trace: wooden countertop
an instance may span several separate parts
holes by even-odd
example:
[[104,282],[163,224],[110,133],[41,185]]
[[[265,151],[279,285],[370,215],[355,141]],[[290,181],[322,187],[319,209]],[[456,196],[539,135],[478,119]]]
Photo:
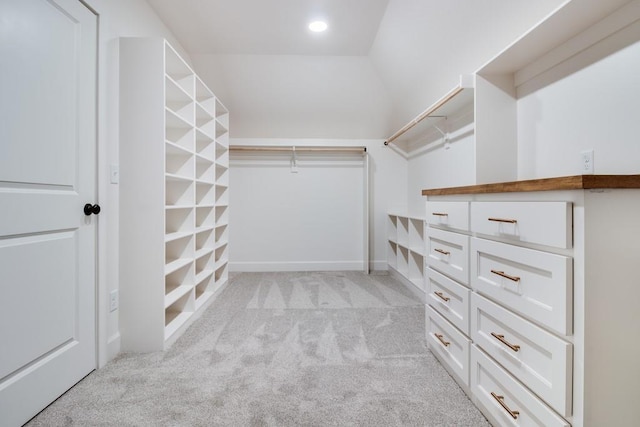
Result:
[[527,180],[455,187],[422,190],[422,196],[451,195],[476,194],[518,192],[588,189],[640,188],[640,175],[578,175],[574,176]]

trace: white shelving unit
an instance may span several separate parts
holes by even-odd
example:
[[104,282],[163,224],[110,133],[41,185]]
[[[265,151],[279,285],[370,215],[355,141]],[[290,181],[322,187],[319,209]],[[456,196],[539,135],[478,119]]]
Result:
[[150,38],[122,38],[120,42],[120,232],[120,298],[122,346],[125,351],[154,351],[166,349],[195,318],[201,313],[228,281],[228,213],[229,188],[228,167],[228,111],[186,63],[165,40]]
[[393,213],[388,213],[388,263],[390,272],[396,277],[415,290],[419,296],[424,297],[425,281],[425,261],[424,218]]
[[444,132],[438,127],[440,123],[448,117],[453,115],[466,108],[473,108],[474,98],[474,84],[472,75],[461,75],[458,84],[433,104],[396,132],[385,141],[385,145],[392,144],[399,149],[402,154],[407,157],[418,148],[425,145],[425,141],[429,139],[429,135],[436,130],[436,132]]

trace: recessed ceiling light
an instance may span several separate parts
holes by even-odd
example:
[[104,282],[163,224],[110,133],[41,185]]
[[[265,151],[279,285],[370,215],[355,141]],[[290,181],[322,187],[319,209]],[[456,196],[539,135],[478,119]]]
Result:
[[315,21],[310,23],[308,27],[311,31],[316,32],[321,32],[325,31],[328,27],[327,23],[323,21]]

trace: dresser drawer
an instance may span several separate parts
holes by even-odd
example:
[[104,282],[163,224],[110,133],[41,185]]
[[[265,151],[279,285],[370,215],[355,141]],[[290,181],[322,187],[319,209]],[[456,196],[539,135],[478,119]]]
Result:
[[469,306],[470,290],[445,276],[430,268],[427,268],[427,303],[429,304],[445,318],[465,334],[469,336]]
[[567,202],[471,202],[471,232],[492,236],[511,239],[521,242],[533,243],[562,248],[570,248],[572,244],[572,204]]
[[436,229],[429,227],[427,230],[427,265],[440,272],[464,284],[469,284],[469,238],[468,236]]
[[571,415],[572,369],[572,345],[551,334],[479,295],[473,294],[471,298],[471,337],[473,341],[507,370],[562,415],[567,416]]
[[426,201],[426,220],[429,225],[466,231],[469,231],[469,202],[430,201]]
[[470,375],[471,391],[479,403],[495,422],[502,426],[513,426],[570,427],[569,423],[557,415],[532,393],[520,384],[497,364],[485,355],[476,346],[471,346]]
[[465,386],[469,387],[469,356],[470,340],[450,324],[431,307],[427,304],[426,309],[426,338],[430,349],[438,356],[442,363],[446,364],[450,368],[449,371],[459,379]]
[[532,320],[546,326],[563,335],[570,335],[572,331],[572,259],[567,257],[478,238],[471,238],[471,286],[477,291]]

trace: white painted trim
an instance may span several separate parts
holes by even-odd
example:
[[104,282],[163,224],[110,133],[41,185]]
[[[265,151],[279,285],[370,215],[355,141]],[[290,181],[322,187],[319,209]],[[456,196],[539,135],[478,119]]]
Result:
[[378,271],[387,271],[389,270],[388,261],[386,260],[370,260],[369,263],[369,271],[372,273]]
[[423,304],[426,303],[426,296],[425,292],[418,288],[417,286],[407,279],[395,269],[388,265],[388,270],[390,275],[399,281],[413,293],[418,297]]
[[115,358],[120,352],[121,348],[121,337],[119,331],[118,331],[109,338],[106,347],[106,354],[107,360],[111,360]]

